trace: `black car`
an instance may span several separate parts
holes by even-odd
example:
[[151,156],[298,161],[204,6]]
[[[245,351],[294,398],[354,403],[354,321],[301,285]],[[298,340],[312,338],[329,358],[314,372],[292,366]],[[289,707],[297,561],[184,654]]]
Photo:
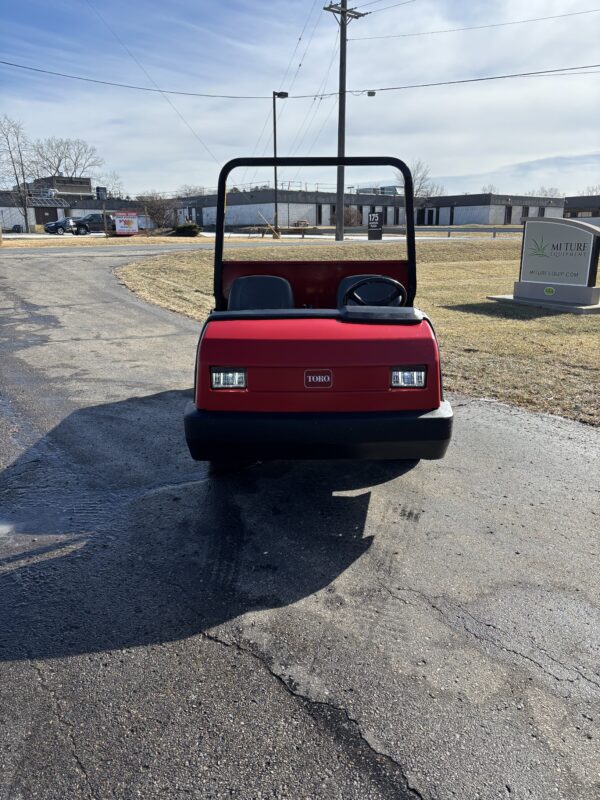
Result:
[[76,231],[76,224],[78,220],[73,218],[61,218],[53,222],[47,223],[43,226],[46,233],[62,235],[66,232],[75,233]]
[[76,226],[74,232],[78,235],[85,235],[94,232],[115,231],[115,223],[114,218],[111,214],[106,214],[106,228],[105,226],[104,215],[101,213],[92,213],[75,220]]

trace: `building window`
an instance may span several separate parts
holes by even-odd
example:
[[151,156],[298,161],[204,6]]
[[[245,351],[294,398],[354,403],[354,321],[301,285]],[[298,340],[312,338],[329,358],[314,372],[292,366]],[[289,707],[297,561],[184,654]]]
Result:
[[528,206],[523,206],[522,209],[522,216],[524,217],[528,217],[529,215],[530,207]]
[[545,215],[545,207],[540,206],[538,212],[538,216],[540,217],[544,217]]

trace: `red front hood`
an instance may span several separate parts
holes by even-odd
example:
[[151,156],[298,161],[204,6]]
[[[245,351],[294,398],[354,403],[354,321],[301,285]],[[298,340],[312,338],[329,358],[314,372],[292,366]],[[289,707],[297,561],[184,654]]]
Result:
[[[429,410],[439,407],[440,401],[439,359],[437,344],[431,326],[425,321],[415,324],[398,325],[353,323],[330,319],[221,320],[210,321],[204,329],[198,353],[196,406],[206,410],[261,412],[328,412],[394,410]],[[247,390],[212,390],[210,384],[210,367],[244,367],[247,371]],[[425,389],[390,389],[390,368],[427,366],[427,384]],[[320,372],[328,377],[321,383],[311,376]]]

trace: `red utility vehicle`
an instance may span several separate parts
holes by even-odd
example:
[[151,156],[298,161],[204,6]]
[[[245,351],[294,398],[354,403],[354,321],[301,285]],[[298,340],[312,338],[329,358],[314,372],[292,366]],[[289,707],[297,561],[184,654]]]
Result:
[[[443,399],[439,352],[434,330],[427,316],[413,306],[416,289],[416,268],[412,177],[405,163],[392,157],[236,159],[224,165],[219,178],[216,230],[214,281],[215,308],[201,331],[196,358],[195,397],[185,410],[185,434],[193,459],[221,462],[243,459],[352,458],[383,459],[435,459],[443,457],[450,441],[453,415],[450,404]],[[229,174],[235,167],[275,166],[393,166],[404,175],[406,220],[407,258],[395,260],[284,261],[286,247],[281,247],[282,260],[272,261],[253,261],[223,260],[226,183]]]

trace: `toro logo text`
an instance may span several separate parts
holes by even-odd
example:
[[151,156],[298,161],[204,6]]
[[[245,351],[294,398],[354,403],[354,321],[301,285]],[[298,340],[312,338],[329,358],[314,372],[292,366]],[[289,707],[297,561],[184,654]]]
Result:
[[304,384],[305,388],[329,389],[333,386],[332,373],[331,369],[313,369],[304,371]]

